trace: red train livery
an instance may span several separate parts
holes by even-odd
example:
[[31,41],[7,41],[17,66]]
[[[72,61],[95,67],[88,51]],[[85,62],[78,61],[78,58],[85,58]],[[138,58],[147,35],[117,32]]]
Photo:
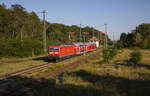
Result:
[[57,60],[63,58],[69,58],[69,57],[77,55],[82,54],[85,52],[87,52],[95,50],[97,47],[96,48],[96,43],[92,43],[94,42],[90,43],[77,43],[66,45],[60,45],[52,46],[48,46],[49,50],[48,51],[48,58],[52,60]]

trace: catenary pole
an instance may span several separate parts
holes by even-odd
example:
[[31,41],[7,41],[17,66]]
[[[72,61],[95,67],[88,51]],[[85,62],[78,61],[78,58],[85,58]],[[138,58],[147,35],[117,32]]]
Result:
[[46,29],[45,16],[46,11],[44,9],[42,13],[43,13],[43,49],[45,53],[46,51]]
[[98,30],[97,33],[98,31],[97,36],[99,41],[100,39],[99,40],[100,37],[99,36],[100,32]]
[[114,39],[114,31],[113,33],[113,47],[115,42]]
[[80,25],[80,43],[81,41],[81,23]]
[[105,48],[107,48],[107,24],[105,24]]
[[86,32],[84,32],[84,57],[85,55],[86,50],[85,41],[85,36]]
[[94,28],[92,26],[93,32],[92,31],[93,34],[93,38],[94,36]]

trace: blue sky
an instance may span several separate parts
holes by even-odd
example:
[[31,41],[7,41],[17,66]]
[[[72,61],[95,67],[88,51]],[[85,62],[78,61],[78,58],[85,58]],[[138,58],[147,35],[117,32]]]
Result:
[[115,34],[115,39],[119,39],[119,37],[122,32],[129,32],[134,29],[138,25],[142,23],[150,23],[150,0],[0,0],[0,4],[4,3],[8,7],[9,7],[13,4],[19,4],[23,6],[28,12],[34,11],[37,13],[40,18],[42,18],[42,14],[40,13],[43,9],[47,11],[46,16],[46,20],[51,22],[62,23],[68,25],[73,25],[82,23],[82,27],[87,25],[95,28],[101,31],[104,31],[104,25],[103,27],[99,27],[106,23],[108,24],[108,34],[111,39],[113,31]]

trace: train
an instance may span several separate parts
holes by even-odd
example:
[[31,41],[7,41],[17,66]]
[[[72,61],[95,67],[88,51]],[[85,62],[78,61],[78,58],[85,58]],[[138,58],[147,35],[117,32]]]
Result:
[[88,52],[93,51],[97,49],[96,43],[94,42],[90,42],[82,43],[84,42],[79,42],[77,43],[68,44],[64,45],[62,44],[58,45],[54,45],[48,46],[48,59],[51,60],[57,61],[58,60],[66,58],[69,58],[73,56],[81,55]]

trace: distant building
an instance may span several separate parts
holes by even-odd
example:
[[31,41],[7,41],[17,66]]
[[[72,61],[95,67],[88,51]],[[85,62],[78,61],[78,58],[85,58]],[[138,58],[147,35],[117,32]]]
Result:
[[95,37],[93,37],[89,39],[89,42],[95,42],[97,47],[99,47],[99,40]]

